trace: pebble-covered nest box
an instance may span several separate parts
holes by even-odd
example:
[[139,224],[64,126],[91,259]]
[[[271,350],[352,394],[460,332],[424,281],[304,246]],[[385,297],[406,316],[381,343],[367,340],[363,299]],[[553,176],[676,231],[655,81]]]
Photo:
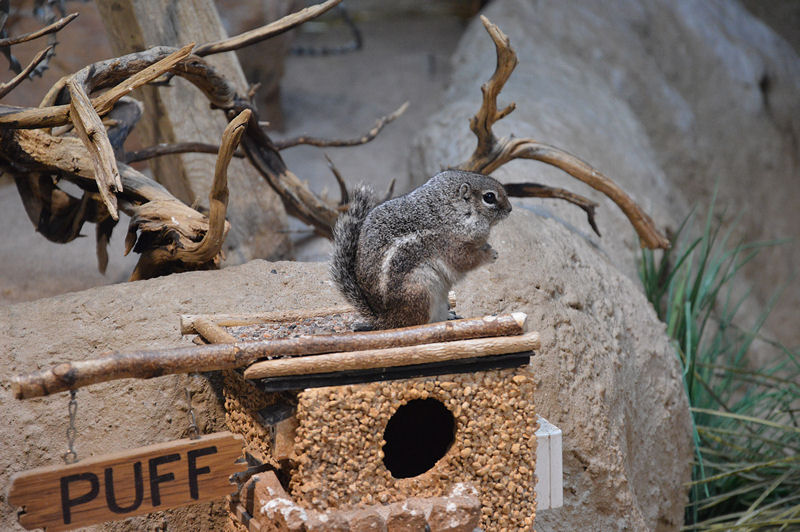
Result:
[[[526,366],[539,339],[535,333],[524,334],[524,313],[428,325],[439,330],[420,345],[408,346],[408,339],[391,339],[412,329],[359,333],[380,348],[348,348],[350,359],[374,356],[367,368],[351,361],[341,366],[329,363],[326,353],[257,362],[243,371],[225,370],[223,392],[229,429],[244,436],[250,460],[275,471],[298,514],[312,520],[357,508],[380,507],[415,498],[457,497],[461,485],[475,487],[480,503],[479,526],[485,530],[532,530],[535,513],[535,460],[537,419],[534,409],[534,381]],[[276,314],[256,316],[185,316],[183,329],[211,343],[262,341],[266,339],[339,336],[351,334],[358,317],[351,312],[329,310],[310,314]],[[258,513],[268,505],[250,504],[250,512],[234,500],[233,507],[241,525],[257,520],[256,529],[269,530],[269,519]],[[437,341],[467,322],[478,325],[482,332],[462,333],[469,340]],[[311,367],[298,374],[281,369],[282,365],[307,362]],[[468,350],[455,356],[440,347],[454,348],[465,345]],[[444,351],[432,363],[425,353]],[[392,366],[398,358],[404,360],[400,366]]]

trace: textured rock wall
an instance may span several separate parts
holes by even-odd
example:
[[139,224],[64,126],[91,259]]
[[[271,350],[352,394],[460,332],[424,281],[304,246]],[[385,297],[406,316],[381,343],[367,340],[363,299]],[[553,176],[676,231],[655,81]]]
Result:
[[[110,351],[128,351],[190,345],[189,339],[180,336],[179,325],[181,313],[251,312],[331,306],[341,301],[328,285],[326,267],[322,264],[269,263],[255,260],[245,265],[214,272],[197,272],[144,281],[107,286],[26,303],[0,307],[0,375],[0,402],[3,406],[0,440],[4,450],[0,459],[0,530],[23,530],[16,522],[16,510],[6,502],[10,476],[19,471],[63,463],[61,456],[66,450],[68,393],[24,401],[13,399],[7,378],[70,360],[83,360]],[[226,430],[220,402],[203,376],[169,376],[148,380],[124,380],[96,385],[76,392],[78,404],[76,450],[80,459],[187,436],[189,423],[183,386],[189,386],[201,431]],[[227,515],[227,507],[221,502],[186,507],[98,527],[115,530],[140,530],[161,527],[178,530],[219,530]]]
[[[681,484],[688,479],[690,458],[689,419],[676,361],[659,322],[633,282],[610,265],[591,247],[555,222],[516,210],[491,239],[501,256],[497,263],[475,273],[457,288],[460,314],[469,316],[513,310],[527,311],[531,328],[542,334],[542,349],[531,361],[541,412],[564,430],[565,508],[537,514],[537,529],[571,529],[674,528],[680,521],[684,496]],[[158,279],[98,288],[39,301],[0,308],[0,341],[6,353],[0,371],[11,376],[67,359],[80,360],[108,351],[185,345],[177,330],[180,313],[233,312],[325,307],[343,302],[327,279],[325,264],[256,262],[215,272],[194,272]],[[219,401],[201,377],[166,377],[144,381],[125,380],[97,385],[79,392],[77,453],[82,457],[181,437],[188,428],[182,387],[187,383],[195,393],[194,405],[203,431],[219,430],[224,424]],[[0,430],[6,451],[0,462],[0,481],[4,486],[13,472],[58,462],[65,446],[66,394],[22,402],[13,400],[5,380],[1,388],[8,421]],[[162,524],[178,530],[214,530],[224,521],[224,504],[195,506],[108,525],[106,529],[133,530]],[[4,500],[0,501],[1,529],[17,530],[15,512]]]
[[689,480],[692,451],[690,439],[691,424],[677,358],[657,318],[635,282],[622,274],[593,247],[573,236],[559,222],[519,210],[497,228],[490,241],[499,253],[498,263],[470,274],[456,290],[459,313],[469,316],[492,312],[525,311],[528,315],[528,327],[541,333],[542,346],[530,364],[536,383],[536,411],[563,430],[564,508],[536,512],[536,530],[675,530],[682,522],[686,496],[683,484]]
[[[574,153],[614,179],[652,214],[658,224],[675,228],[695,204],[702,214],[709,204],[715,184],[719,182],[719,206],[726,206],[725,223],[740,217],[737,236],[747,241],[800,236],[800,179],[800,61],[793,48],[736,2],[716,1],[699,2],[664,0],[597,2],[582,0],[576,2],[500,0],[491,3],[484,13],[508,35],[521,60],[500,98],[500,103],[517,102],[517,110],[496,127],[497,133],[530,136]],[[466,122],[480,104],[480,84],[490,76],[495,63],[492,43],[479,23],[473,20],[454,56],[454,74],[440,109],[420,135],[411,161],[418,181],[444,166],[466,159],[475,144]],[[517,162],[495,173],[507,181],[536,181],[584,193],[601,203],[598,220],[603,239],[591,235],[582,213],[573,207],[553,201],[521,202],[543,216],[553,217],[596,245],[623,271],[633,276],[638,251],[635,236],[619,210],[607,199],[553,168],[530,162]],[[800,259],[798,242],[765,252],[761,260],[747,271],[763,303],[777,285],[790,279]],[[800,330],[793,326],[793,311],[800,303],[800,284],[791,284],[769,325],[787,345],[800,344]]]

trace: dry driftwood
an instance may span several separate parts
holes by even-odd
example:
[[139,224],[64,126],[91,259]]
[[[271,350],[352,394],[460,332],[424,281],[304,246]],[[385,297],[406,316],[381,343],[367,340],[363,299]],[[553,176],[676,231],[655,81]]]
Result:
[[80,139],[89,152],[92,160],[94,177],[102,200],[112,219],[118,220],[116,193],[122,192],[122,184],[117,166],[114,152],[102,121],[83,89],[73,78],[66,82],[72,99],[69,108],[69,116]]
[[146,379],[170,374],[238,368],[269,356],[292,356],[369,349],[382,350],[423,344],[438,345],[467,338],[477,338],[506,335],[519,335],[524,331],[525,313],[516,313],[502,316],[457,320],[392,330],[317,335],[253,342],[223,343],[155,351],[143,351],[131,353],[116,353],[90,360],[63,363],[54,367],[12,379],[12,390],[17,399],[32,398],[103,382],[125,378]]
[[[252,116],[247,128],[239,128],[247,135],[254,166],[281,195],[290,212],[315,225],[319,232],[328,235],[339,210],[315,196],[304,183],[288,170],[268,136],[258,125],[258,118],[247,101],[239,95],[233,86],[202,58],[191,54],[192,44],[179,49],[158,47],[90,65],[75,74],[64,77],[52,87],[38,108],[24,109],[0,106],[0,164],[13,175],[30,218],[48,239],[66,243],[78,236],[85,222],[97,223],[98,265],[102,271],[107,261],[106,245],[117,217],[117,203],[131,218],[125,251],[143,254],[131,278],[136,279],[187,269],[214,267],[219,263],[219,256],[208,262],[207,252],[196,244],[204,240],[209,225],[206,217],[182,203],[164,188],[123,163],[126,159],[122,144],[141,113],[141,106],[126,106],[131,112],[117,112],[107,133],[96,122],[125,108],[124,95],[166,74],[177,75],[190,81],[213,106],[225,111],[229,120],[247,110]],[[323,5],[301,11],[255,32],[201,48],[204,56],[251,43],[256,33],[261,39],[294,26],[328,9],[338,2],[330,1]],[[81,134],[81,126],[93,120],[83,146],[75,139],[54,130],[79,119],[76,132]],[[57,179],[70,180],[85,190],[83,198],[75,198],[58,188]],[[402,110],[379,122],[360,142],[370,141],[380,128],[400,114]],[[86,105],[79,97],[106,90]],[[114,154],[119,154],[117,177],[108,139]],[[341,145],[352,145],[356,141],[341,141]],[[210,151],[205,145],[200,149]]]
[[[121,96],[166,74],[180,76],[193,84],[214,107],[225,111],[229,120],[247,110],[252,114],[243,135],[244,150],[252,165],[279,195],[288,212],[311,225],[319,233],[329,237],[339,211],[338,206],[320,198],[286,167],[275,145],[260,125],[258,115],[246,99],[239,94],[233,85],[198,55],[190,55],[192,44],[179,49],[161,46],[89,65],[80,71],[57,82],[44,98],[39,108],[23,109],[0,106],[0,164],[14,176],[30,218],[48,239],[66,243],[79,235],[83,222],[97,223],[98,265],[102,271],[107,261],[106,246],[116,218],[115,198],[132,218],[126,241],[126,252],[132,251],[143,254],[131,279],[137,279],[191,268],[212,267],[220,262],[218,256],[212,262],[174,260],[188,249],[197,252],[196,244],[206,233],[208,223],[205,216],[186,206],[166,190],[123,163],[136,157],[127,158],[122,144],[142,112],[129,104],[129,113],[119,112],[107,136],[116,155],[122,186],[113,196],[105,194],[107,179],[96,182],[95,164],[113,174],[106,150],[103,163],[94,143],[86,143],[94,152],[92,158],[74,144],[75,139],[55,130],[70,122],[71,91],[80,86],[86,95],[105,90],[91,102],[97,116],[104,119],[124,107]],[[294,14],[253,32],[198,48],[204,56],[242,46],[285,30],[325,11],[338,2],[330,1]],[[347,146],[371,141],[384,125],[392,121],[405,110],[405,106],[378,121],[371,131],[359,138],[340,141],[309,138],[295,139],[290,145],[306,143],[330,146]],[[172,151],[213,151],[213,146],[201,143],[173,147],[161,146],[139,155],[147,157]],[[48,174],[74,182],[86,191],[82,198],[75,198],[59,189],[57,182],[47,183]]]
[[35,68],[45,60],[54,48],[54,46],[50,46],[38,52],[31,61],[22,71],[9,81],[4,83],[0,84],[0,99],[10,92],[33,72]]
[[529,351],[540,348],[539,335],[536,331],[524,335],[473,339],[420,345],[324,354],[313,356],[278,359],[254,363],[245,370],[244,377],[248,379],[258,379],[297,375],[305,375],[414,365]]
[[[155,276],[167,265],[180,264],[181,269],[204,269],[208,267],[218,267],[222,246],[229,228],[225,218],[228,202],[227,169],[234,152],[243,134],[250,117],[250,112],[245,110],[230,122],[224,132],[216,164],[214,180],[209,195],[209,212],[207,220],[207,228],[200,242],[188,242],[181,246],[173,248],[157,247],[143,255],[131,276],[131,280],[143,279]],[[128,238],[129,247],[133,238]],[[155,213],[150,217],[151,223]]]
[[[498,110],[497,98],[517,64],[516,52],[511,48],[509,38],[485,17],[481,15],[481,20],[495,44],[497,56],[496,69],[489,81],[482,86],[483,99],[480,111],[470,120],[470,127],[477,138],[477,145],[469,160],[459,165],[460,169],[489,174],[501,166],[515,159],[529,159],[544,162],[560,169],[606,195],[615,202],[629,219],[640,238],[642,246],[650,248],[669,248],[669,240],[658,231],[649,216],[620,188],[610,179],[580,159],[560,149],[529,138],[509,137],[498,139],[492,130],[494,124],[515,110],[514,103]],[[597,231],[593,216],[594,208],[589,200],[570,193],[569,197],[554,189],[551,195],[577,204],[586,211],[591,225]],[[532,184],[519,184],[511,189],[512,195],[543,197],[549,187]]]
[[203,45],[196,49],[195,54],[201,57],[212,54],[236,50],[286,32],[313,18],[315,18],[331,9],[343,0],[328,0],[319,4],[307,7],[269,24],[234,37]]
[[[229,4],[206,0],[147,0],[116,0],[96,2],[114,54],[120,56],[142,51],[142,44],[179,47],[190,41],[198,41],[198,48],[227,37],[219,16]],[[254,258],[285,259],[290,251],[290,235],[285,232],[287,217],[278,198],[264,179],[245,159],[231,161],[229,175],[230,203],[226,216],[231,225],[225,244],[226,258],[230,263],[240,263]],[[144,113],[137,127],[137,139],[145,146],[191,142],[215,144],[230,117],[209,105],[207,96],[173,73],[169,73],[156,82],[139,90],[136,96],[145,103]],[[153,158],[147,162],[153,176],[183,202],[205,208],[205,198],[212,185],[214,158],[197,152],[183,151],[172,156]],[[216,53],[203,57],[243,100],[251,99],[248,83],[236,53]],[[200,57],[193,53],[193,60]]]
[[[221,246],[218,222],[214,239],[203,239],[209,229],[209,218],[184,204],[166,189],[123,163],[128,160],[122,145],[141,114],[141,106],[122,97],[132,91],[166,75],[182,77],[194,85],[212,106],[223,111],[228,121],[248,110],[250,119],[240,126],[242,150],[251,164],[279,196],[287,212],[311,226],[319,234],[330,238],[336,219],[349,200],[343,178],[332,168],[342,194],[338,205],[321,198],[287,168],[278,150],[295,145],[344,146],[368,142],[388,123],[404,112],[406,105],[378,121],[371,131],[359,138],[340,141],[305,137],[274,143],[245,95],[241,95],[234,85],[188,46],[179,49],[161,46],[92,64],[54,84],[38,108],[22,109],[0,106],[0,167],[13,175],[30,218],[40,232],[52,241],[67,242],[78,236],[85,222],[97,223],[98,263],[102,271],[107,261],[106,245],[115,224],[117,206],[131,216],[125,250],[142,254],[132,280],[188,269],[216,267],[220,261],[219,253],[209,260],[208,251],[197,243],[213,241]],[[496,98],[516,65],[516,57],[505,35],[484,17],[484,22],[497,47],[498,61],[494,76],[483,86],[483,103],[470,125],[479,142],[474,153],[460,168],[487,173],[515,158],[529,158],[553,164],[608,195],[623,208],[646,246],[667,246],[667,241],[656,231],[647,215],[615,184],[587,164],[561,150],[529,139],[495,138],[491,126],[513,110],[513,104],[498,111]],[[202,56],[238,48],[293,27],[335,5],[335,0],[298,12],[258,30],[196,48]],[[561,198],[584,208],[594,229],[594,203],[569,191],[525,183],[508,186],[511,195]],[[79,199],[59,189],[58,179],[71,180],[85,191]],[[212,151],[208,143],[178,146],[173,149]],[[64,134],[62,126],[73,123],[82,141]],[[147,157],[171,151],[170,145],[149,149]],[[107,121],[107,132],[97,124],[97,118]],[[88,105],[83,96],[99,93]]]

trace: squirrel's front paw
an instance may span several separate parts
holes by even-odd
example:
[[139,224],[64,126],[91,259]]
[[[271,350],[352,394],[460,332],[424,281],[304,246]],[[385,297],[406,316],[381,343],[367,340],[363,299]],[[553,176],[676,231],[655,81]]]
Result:
[[487,262],[494,262],[498,259],[498,254],[496,250],[488,243],[487,243],[482,246],[481,250],[486,258]]

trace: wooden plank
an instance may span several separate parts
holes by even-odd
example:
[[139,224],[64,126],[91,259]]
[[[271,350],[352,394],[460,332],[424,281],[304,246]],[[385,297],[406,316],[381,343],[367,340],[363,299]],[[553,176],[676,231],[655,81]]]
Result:
[[533,352],[524,352],[457,360],[451,361],[403,366],[310,375],[302,375],[263,379],[259,381],[260,388],[267,392],[277,392],[321,387],[346,385],[434,376],[513,368],[528,365]]
[[246,379],[255,379],[294,375],[328,373],[343,371],[401,366],[519,352],[537,349],[540,345],[538,332],[530,332],[523,335],[462,340],[419,345],[334,353],[301,357],[276,359],[254,363],[245,370],[244,375]]
[[183,439],[91,458],[73,464],[44,467],[17,474],[12,478],[8,499],[12,505],[24,507],[19,517],[20,524],[27,529],[44,528],[48,531],[66,530],[88,525],[225,497],[236,489],[229,481],[229,475],[245,470],[245,462],[236,463],[242,456],[243,437],[229,432],[220,432],[195,439]]

